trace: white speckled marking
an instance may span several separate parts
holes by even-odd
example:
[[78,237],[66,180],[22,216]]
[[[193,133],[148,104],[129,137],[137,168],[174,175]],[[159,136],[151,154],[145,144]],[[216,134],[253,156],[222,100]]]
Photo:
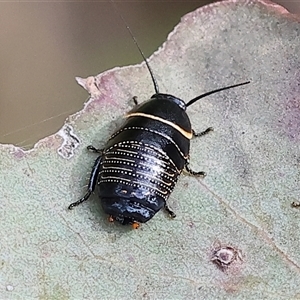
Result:
[[59,155],[66,159],[70,159],[74,154],[74,150],[79,146],[80,142],[79,138],[75,135],[74,131],[72,126],[68,124],[65,124],[62,128],[57,134],[61,136],[63,138],[63,142],[61,146],[59,147],[57,151]]

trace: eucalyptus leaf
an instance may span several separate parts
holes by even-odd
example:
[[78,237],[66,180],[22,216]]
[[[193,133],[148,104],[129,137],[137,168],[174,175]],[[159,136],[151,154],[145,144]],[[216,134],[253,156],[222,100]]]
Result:
[[[300,210],[290,203],[300,201],[300,29],[299,16],[293,16],[281,7],[268,1],[221,1],[185,15],[163,45],[149,60],[160,87],[160,92],[172,94],[187,101],[205,92],[225,86],[251,80],[250,84],[218,93],[198,101],[187,110],[195,131],[199,132],[212,125],[214,132],[191,142],[191,168],[207,172],[207,177],[203,179],[182,175],[169,200],[169,205],[178,216],[172,221],[162,211],[137,230],[116,224],[110,224],[102,211],[96,196],[72,211],[67,210],[68,205],[84,195],[90,171],[96,156],[86,151],[87,145],[102,147],[121,121],[124,113],[133,107],[132,97],[137,95],[139,103],[148,99],[154,92],[145,64],[114,69],[87,79],[77,78],[78,83],[84,86],[91,95],[83,110],[69,117],[64,126],[59,132],[38,142],[32,150],[25,151],[12,145],[1,145],[0,215],[1,231],[0,235],[1,257],[0,296],[4,299],[280,299],[300,299],[300,269],[299,243],[300,237]],[[233,255],[228,266],[217,264],[216,258],[224,249],[232,250]]]

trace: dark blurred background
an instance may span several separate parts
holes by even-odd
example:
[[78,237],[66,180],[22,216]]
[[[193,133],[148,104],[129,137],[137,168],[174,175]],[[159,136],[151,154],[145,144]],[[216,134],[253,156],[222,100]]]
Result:
[[[28,148],[41,138],[54,133],[61,128],[67,116],[81,109],[88,95],[75,81],[74,76],[85,77],[98,74],[105,70],[115,67],[139,63],[142,59],[124,25],[110,2],[81,2],[77,1],[47,2],[0,2],[0,70],[1,74],[0,105],[0,143],[11,143]],[[138,0],[133,2],[123,1],[115,1],[119,10],[131,28],[146,56],[150,56],[165,40],[167,36],[183,15],[213,1],[154,1]],[[279,1],[275,2],[281,4],[291,12],[300,14],[300,1]]]

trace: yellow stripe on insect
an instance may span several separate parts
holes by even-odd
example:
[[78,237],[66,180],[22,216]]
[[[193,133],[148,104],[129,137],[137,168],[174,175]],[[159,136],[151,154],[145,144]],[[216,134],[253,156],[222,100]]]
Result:
[[176,130],[180,132],[182,135],[188,139],[192,139],[193,135],[193,133],[185,130],[176,124],[172,122],[159,117],[154,115],[137,112],[135,113],[130,113],[125,116],[127,118],[136,116],[139,117],[144,117],[159,121],[168,125],[172,127]]

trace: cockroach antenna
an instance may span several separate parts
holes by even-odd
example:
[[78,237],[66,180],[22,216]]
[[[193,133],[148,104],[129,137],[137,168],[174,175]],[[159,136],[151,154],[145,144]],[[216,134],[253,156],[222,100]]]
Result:
[[137,41],[134,35],[129,26],[125,20],[122,15],[119,11],[114,1],[112,0],[110,0],[116,12],[120,17],[124,23],[129,33],[138,49],[146,64],[148,70],[149,70],[156,94],[159,94],[159,90],[157,82],[155,78],[152,70],[146,58]]
[[205,97],[218,92],[229,89],[244,85],[250,83],[250,81],[246,81],[248,82],[245,82],[229,86],[217,89],[200,95],[190,100],[186,105],[186,107],[190,106],[198,100]]
[[[146,58],[137,41],[134,35],[126,21],[122,15],[119,11],[114,1],[110,0],[116,12],[120,17],[125,25],[128,31],[145,62],[148,70],[149,70],[156,94],[159,94],[159,90],[157,82],[154,76],[154,74]],[[250,83],[250,81],[246,81],[248,82],[245,82],[229,86],[217,89],[200,95],[190,100],[186,105],[186,107],[190,106],[191,105],[200,99],[215,93],[229,89],[233,88]]]

